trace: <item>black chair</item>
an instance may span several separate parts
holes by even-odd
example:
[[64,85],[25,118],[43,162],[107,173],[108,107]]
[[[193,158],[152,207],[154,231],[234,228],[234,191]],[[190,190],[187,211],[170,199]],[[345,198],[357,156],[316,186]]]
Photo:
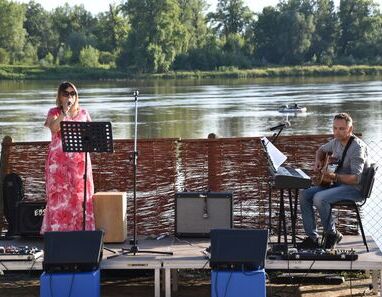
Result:
[[361,181],[362,187],[362,198],[363,198],[361,202],[357,202],[350,200],[342,200],[331,204],[331,207],[339,208],[344,206],[351,207],[356,210],[357,220],[361,231],[363,242],[366,247],[367,253],[369,250],[364,231],[360,215],[359,209],[364,205],[371,194],[374,183],[375,178],[375,174],[378,168],[375,163],[371,165],[366,171],[363,176]]

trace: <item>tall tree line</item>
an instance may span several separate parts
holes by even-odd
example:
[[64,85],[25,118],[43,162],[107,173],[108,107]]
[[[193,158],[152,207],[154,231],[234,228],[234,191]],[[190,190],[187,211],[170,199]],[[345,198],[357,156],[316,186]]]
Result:
[[66,4],[48,12],[39,4],[33,1],[26,4],[21,4],[6,0],[0,0],[0,64],[49,65],[80,65],[88,67],[115,67],[131,72],[165,72],[173,70],[206,70],[223,69],[227,67],[248,68],[272,65],[281,65],[382,64],[382,16],[374,0],[341,0],[337,8],[332,0],[280,0],[276,6],[265,7],[262,12],[255,14],[245,5],[243,0],[219,0],[215,11],[208,12],[207,0],[126,0],[120,5],[109,5],[109,10],[94,16],[81,5],[70,6]]

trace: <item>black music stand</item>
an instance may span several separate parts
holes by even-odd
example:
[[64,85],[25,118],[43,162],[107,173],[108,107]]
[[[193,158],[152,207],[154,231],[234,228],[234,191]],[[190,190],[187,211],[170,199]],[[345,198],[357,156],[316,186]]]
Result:
[[83,229],[85,232],[86,218],[86,214],[87,174],[87,165],[88,153],[93,152],[106,152],[113,153],[113,146],[112,127],[110,122],[86,122],[62,121],[60,124],[61,130],[63,152],[84,152],[85,154],[84,188],[83,215]]

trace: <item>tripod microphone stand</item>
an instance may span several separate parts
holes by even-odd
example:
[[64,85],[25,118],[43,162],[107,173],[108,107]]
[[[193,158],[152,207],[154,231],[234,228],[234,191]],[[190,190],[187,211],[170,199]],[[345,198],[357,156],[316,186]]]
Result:
[[122,253],[115,255],[109,256],[107,259],[113,258],[122,255],[132,254],[135,255],[138,253],[147,253],[169,255],[173,255],[173,252],[166,252],[146,250],[139,250],[138,246],[137,233],[137,174],[137,161],[138,157],[137,142],[138,110],[138,99],[139,91],[137,90],[133,92],[135,107],[135,113],[134,136],[134,148],[132,158],[133,156],[133,239],[130,240],[131,247],[127,249],[122,247]]

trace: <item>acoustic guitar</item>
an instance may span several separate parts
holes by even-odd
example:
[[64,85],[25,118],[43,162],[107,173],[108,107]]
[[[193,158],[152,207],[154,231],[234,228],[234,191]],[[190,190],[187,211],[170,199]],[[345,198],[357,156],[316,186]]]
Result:
[[323,165],[322,168],[318,174],[316,181],[316,185],[326,187],[330,187],[328,186],[332,185],[332,181],[329,177],[324,175],[324,173],[329,172],[335,172],[336,169],[338,165],[337,163],[337,159],[333,157],[331,153],[326,153],[324,159]]

